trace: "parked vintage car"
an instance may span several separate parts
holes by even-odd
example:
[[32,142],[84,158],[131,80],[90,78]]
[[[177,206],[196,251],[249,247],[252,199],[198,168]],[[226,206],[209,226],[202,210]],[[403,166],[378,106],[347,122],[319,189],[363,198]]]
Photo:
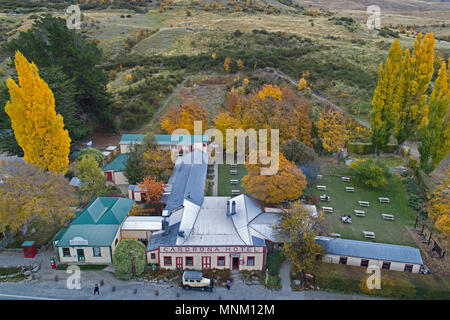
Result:
[[194,289],[211,292],[213,288],[214,284],[214,279],[210,278],[204,278],[202,272],[198,271],[190,271],[186,270],[188,271],[184,271],[182,279],[182,284],[183,289],[187,290]]

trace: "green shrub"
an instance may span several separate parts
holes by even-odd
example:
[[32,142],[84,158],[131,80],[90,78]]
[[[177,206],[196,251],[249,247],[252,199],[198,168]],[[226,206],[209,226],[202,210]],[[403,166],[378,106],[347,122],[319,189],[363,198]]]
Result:
[[383,187],[387,184],[390,173],[388,168],[382,161],[373,159],[366,159],[353,162],[350,165],[360,183],[372,188],[378,188]]
[[136,276],[139,276],[143,274],[146,262],[145,252],[146,250],[145,246],[142,242],[134,240],[122,240],[117,247],[114,253],[113,261],[115,269],[115,276],[119,279],[124,280],[128,280],[133,277],[132,260],[130,252],[132,249]]
[[411,156],[409,156],[408,159],[408,165],[410,168],[414,168],[413,169],[417,167],[418,161],[418,160]]
[[282,263],[284,259],[283,253],[280,251],[276,251],[278,252],[268,253],[267,257],[266,268],[268,269],[269,273],[271,276],[275,276],[279,274],[279,271]]

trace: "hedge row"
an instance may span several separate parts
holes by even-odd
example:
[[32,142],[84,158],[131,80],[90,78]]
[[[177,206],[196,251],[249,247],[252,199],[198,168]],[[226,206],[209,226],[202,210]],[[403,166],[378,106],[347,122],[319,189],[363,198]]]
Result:
[[[347,146],[347,150],[349,153],[362,154],[372,154],[375,152],[375,148],[373,144],[371,143],[359,143],[353,142],[355,143],[348,143]],[[394,153],[397,149],[398,145],[394,144],[388,144],[382,151],[386,153]]]

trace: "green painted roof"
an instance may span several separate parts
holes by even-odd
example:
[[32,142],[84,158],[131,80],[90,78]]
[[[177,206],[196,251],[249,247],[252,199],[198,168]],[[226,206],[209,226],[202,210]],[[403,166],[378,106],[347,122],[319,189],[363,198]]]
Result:
[[110,171],[108,170],[117,171],[124,171],[125,169],[125,167],[129,157],[130,157],[130,154],[126,153],[124,154],[119,154],[113,161],[101,169],[104,171]]
[[123,134],[121,138],[121,140],[119,144],[130,144],[141,143],[142,141],[145,136],[144,134]]
[[[76,237],[80,237],[87,240],[89,246],[110,246],[120,225],[132,208],[134,201],[129,199],[116,197],[99,197],[92,201],[71,224],[61,236],[57,244],[58,247],[65,246],[70,246],[70,240]],[[58,240],[56,236],[54,240]]]
[[[155,135],[156,140],[158,144],[163,144],[165,145],[170,144],[174,145],[181,144],[190,145],[194,143],[195,142],[200,142],[204,143],[209,141],[209,137],[206,135]],[[173,136],[173,141],[172,139]]]
[[34,241],[26,241],[20,246],[22,247],[26,247],[31,246],[36,242]]

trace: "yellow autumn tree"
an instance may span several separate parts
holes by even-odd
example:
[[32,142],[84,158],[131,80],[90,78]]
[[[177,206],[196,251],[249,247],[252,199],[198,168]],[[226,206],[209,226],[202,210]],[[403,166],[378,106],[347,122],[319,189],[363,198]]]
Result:
[[[246,192],[246,193],[253,194],[262,201],[275,204],[283,201],[286,199],[293,200],[297,199],[302,193],[306,186],[306,178],[302,171],[289,161],[280,153],[277,154],[279,161],[279,168],[277,173],[273,175],[265,175],[261,174],[261,167],[269,167],[267,166],[259,164],[252,164],[246,163],[245,166],[248,172],[248,175],[242,178],[242,185]],[[269,157],[272,155],[268,152]]]
[[193,104],[185,104],[178,107],[169,109],[162,118],[160,123],[162,128],[170,135],[174,130],[179,129],[184,129],[188,130],[192,134],[194,134],[194,121],[201,121],[203,131],[207,129],[208,115],[204,108],[200,106]]
[[24,161],[28,163],[34,164],[44,169],[60,173],[65,173],[69,162],[70,144],[71,140],[68,131],[64,129],[63,117],[55,112],[55,102],[53,94],[46,82],[39,77],[38,69],[34,63],[30,63],[18,50],[15,55],[15,65],[18,77],[18,85],[11,77],[7,81],[7,86],[9,90],[10,100],[6,103],[5,110],[11,120],[11,126],[18,144],[22,149],[24,153]]
[[403,143],[419,129],[427,125],[428,121],[427,90],[434,71],[434,48],[435,40],[432,33],[424,35],[424,38],[421,33],[417,37],[414,44],[412,54],[406,49],[403,59],[402,68],[402,72],[396,92],[396,97],[394,105],[394,112],[395,116],[394,127],[394,134],[399,145],[399,151]]
[[320,112],[319,119],[315,122],[318,132],[319,138],[321,139],[323,148],[329,152],[339,152],[344,147],[347,140],[348,140],[348,136],[346,127],[344,114],[342,112],[333,110],[331,107]]
[[226,57],[224,61],[224,70],[227,72],[229,72],[230,68],[230,64],[231,60],[229,57]]
[[446,174],[445,178],[437,185],[433,191],[429,196],[428,207],[428,214],[430,219],[435,223],[435,227],[446,234],[446,235],[450,235],[450,194],[449,190],[450,182],[450,169],[448,169],[445,174]]
[[280,100],[282,97],[282,92],[280,88],[278,86],[270,84],[265,84],[262,89],[258,91],[258,96],[259,98],[264,100],[268,97],[271,97],[275,99],[276,100]]
[[216,54],[214,51],[211,56],[213,60],[216,58]]
[[298,87],[298,91],[301,91],[305,89],[307,85],[307,82],[305,78],[303,77],[302,77],[299,82]]
[[237,66],[239,70],[244,70],[244,64],[242,60],[240,59],[239,58],[236,62]]

